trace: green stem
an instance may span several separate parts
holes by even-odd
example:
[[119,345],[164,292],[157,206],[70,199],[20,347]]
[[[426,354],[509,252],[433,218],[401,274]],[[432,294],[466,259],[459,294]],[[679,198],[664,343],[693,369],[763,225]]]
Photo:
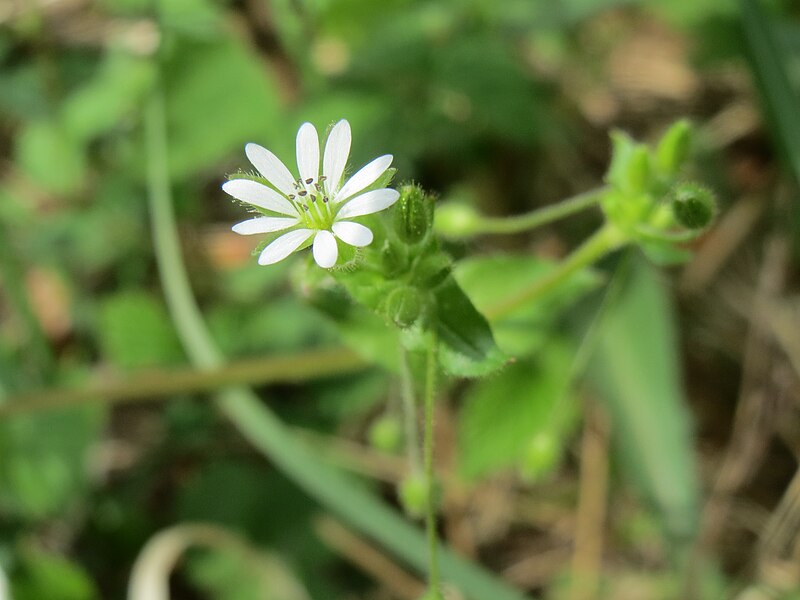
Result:
[[561,219],[586,209],[597,204],[607,192],[607,188],[601,187],[563,200],[555,204],[520,215],[504,217],[482,217],[474,234],[511,234],[531,230]]
[[101,384],[69,389],[49,389],[10,396],[5,403],[0,403],[0,419],[19,414],[55,409],[61,409],[97,403],[107,404],[147,400],[175,394],[203,392],[237,384],[260,385],[269,383],[306,381],[361,371],[368,365],[363,360],[345,347],[322,350],[315,350],[286,355],[238,361],[219,368],[197,370],[193,368],[175,369],[153,369],[141,370],[114,381],[105,381]]
[[[320,462],[313,451],[299,440],[248,387],[228,387],[218,393],[218,407],[248,441],[297,484],[326,508],[339,515],[353,527],[383,546],[411,567],[424,571],[428,569],[424,536],[395,512],[380,502],[357,481]],[[212,340],[192,295],[187,275],[181,259],[166,164],[167,148],[163,100],[157,89],[148,104],[145,114],[145,131],[147,148],[149,201],[156,255],[162,285],[176,327],[187,352],[197,367],[208,368],[221,364],[222,358]],[[474,564],[449,551],[441,551],[441,572],[474,600],[528,600],[526,595]]]
[[548,293],[554,289],[575,272],[592,264],[607,254],[619,248],[628,242],[627,235],[609,223],[607,223],[596,232],[562,261],[557,267],[516,294],[489,308],[485,313],[490,320],[494,320],[506,316],[521,306],[529,303]]
[[432,329],[429,335],[426,362],[426,373],[424,407],[424,465],[427,495],[426,510],[426,528],[428,541],[429,581],[429,588],[437,600],[441,597],[441,588],[438,557],[438,543],[436,523],[437,497],[434,469],[434,415],[438,362],[438,341],[436,330]]
[[420,454],[420,450],[417,419],[417,409],[414,394],[414,385],[408,359],[408,352],[405,348],[401,348],[400,366],[401,372],[402,403],[406,443],[405,444],[409,461],[410,473],[415,474],[421,473],[423,469]]

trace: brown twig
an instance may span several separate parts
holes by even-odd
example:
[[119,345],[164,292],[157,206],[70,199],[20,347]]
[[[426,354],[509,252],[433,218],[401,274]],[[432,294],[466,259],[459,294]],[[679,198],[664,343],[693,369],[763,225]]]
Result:
[[92,384],[82,388],[47,390],[10,396],[4,404],[0,405],[0,419],[23,413],[74,407],[95,403],[115,403],[156,398],[178,393],[207,391],[238,384],[260,384],[282,382],[299,382],[360,371],[368,365],[362,359],[347,349],[336,348],[235,362],[218,369],[200,370],[187,368],[174,370],[156,369],[144,371],[108,382]]

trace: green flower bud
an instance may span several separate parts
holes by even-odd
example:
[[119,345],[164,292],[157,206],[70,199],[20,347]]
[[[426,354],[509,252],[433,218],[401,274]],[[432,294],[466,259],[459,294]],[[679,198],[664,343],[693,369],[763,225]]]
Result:
[[400,188],[400,195],[394,211],[394,229],[399,239],[409,244],[416,244],[424,240],[432,227],[434,208],[432,199],[425,195],[422,189],[415,185],[406,185]]
[[637,195],[648,191],[652,182],[652,173],[650,153],[645,146],[636,142],[624,132],[616,131],[611,134],[613,150],[611,162],[606,178],[608,182],[627,195]]
[[668,175],[673,176],[678,172],[688,156],[691,144],[692,129],[690,123],[686,120],[679,120],[670,127],[662,137],[656,149],[656,161],[659,169]]
[[435,219],[434,226],[437,232],[446,237],[453,238],[466,237],[471,235],[478,231],[481,223],[481,216],[475,209],[468,205],[460,202],[450,202],[438,206],[435,215]]
[[394,452],[399,449],[402,438],[402,427],[400,422],[395,416],[389,415],[383,415],[374,422],[369,429],[368,434],[368,438],[371,445],[377,449],[386,452]]
[[696,183],[690,182],[685,182],[675,185],[670,193],[672,209],[676,220],[684,227],[695,230],[707,227],[714,220],[716,213],[716,201],[712,191]]
[[407,286],[397,286],[385,297],[383,309],[385,314],[400,328],[406,328],[412,326],[422,312],[423,304],[422,298],[420,292],[415,288]]
[[[398,491],[398,495],[400,502],[406,514],[413,518],[421,518],[427,513],[428,494],[429,488],[425,477],[421,474],[413,474],[409,476],[401,482]],[[440,491],[437,485],[434,491],[435,496],[434,500],[436,505],[439,505],[440,495]]]
[[553,433],[548,431],[543,431],[536,434],[529,442],[524,451],[519,468],[521,477],[527,481],[532,483],[538,481],[544,476],[552,472],[558,461],[560,453],[558,441]]
[[652,172],[650,161],[650,155],[647,148],[643,146],[637,146],[630,158],[627,171],[628,191],[634,193],[639,193],[646,192],[650,185]]

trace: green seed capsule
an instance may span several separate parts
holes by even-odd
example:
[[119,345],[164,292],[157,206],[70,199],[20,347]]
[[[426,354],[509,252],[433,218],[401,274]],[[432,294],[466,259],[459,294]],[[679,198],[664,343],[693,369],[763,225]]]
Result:
[[405,328],[409,327],[415,323],[422,311],[422,298],[420,292],[415,288],[407,286],[399,286],[392,290],[386,297],[384,303],[384,312],[398,327]]
[[384,415],[375,421],[368,430],[368,438],[371,445],[377,449],[386,452],[393,452],[397,451],[402,440],[402,427],[399,419],[391,415]]
[[676,220],[686,228],[695,230],[707,227],[713,220],[716,214],[716,201],[712,191],[698,184],[690,182],[676,184],[670,193],[672,209]]

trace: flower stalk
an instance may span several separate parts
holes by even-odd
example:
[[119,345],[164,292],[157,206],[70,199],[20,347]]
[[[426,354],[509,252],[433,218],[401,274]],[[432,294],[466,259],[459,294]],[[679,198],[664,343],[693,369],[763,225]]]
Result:
[[434,471],[434,416],[438,363],[438,337],[434,328],[429,335],[427,347],[425,392],[424,399],[424,466],[427,498],[425,519],[428,543],[429,579],[429,594],[430,600],[438,600],[442,597],[438,556],[438,543],[436,522],[437,502],[437,489]]

